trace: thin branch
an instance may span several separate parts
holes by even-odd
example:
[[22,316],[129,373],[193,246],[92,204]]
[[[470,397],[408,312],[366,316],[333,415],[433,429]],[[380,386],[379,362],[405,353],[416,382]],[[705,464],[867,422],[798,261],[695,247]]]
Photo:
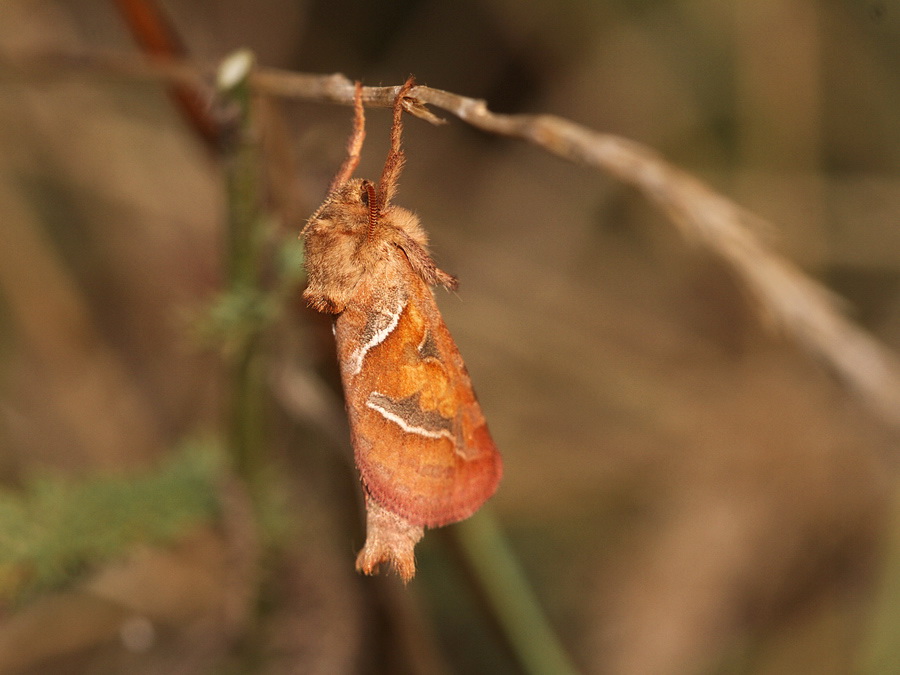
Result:
[[[418,85],[407,96],[445,110],[485,132],[522,139],[568,160],[593,167],[641,190],[647,198],[666,212],[685,238],[721,257],[740,280],[768,324],[820,358],[888,424],[900,428],[900,365],[893,354],[840,312],[832,292],[768,249],[754,232],[775,227],[718,193],[695,177],[665,161],[649,147],[614,135],[600,133],[553,115],[504,115],[491,112],[484,101]],[[254,85],[271,95],[347,104],[352,102],[353,84],[341,75],[314,76],[262,69],[254,75]],[[390,106],[400,87],[364,87],[363,100],[369,106]]]
[[[441,122],[424,105],[433,105],[486,132],[524,140],[569,161],[593,167],[641,190],[647,198],[667,213],[684,237],[723,259],[755,301],[767,323],[821,359],[889,425],[900,428],[900,365],[891,352],[840,312],[835,298],[827,289],[766,247],[753,231],[773,227],[686,172],[670,164],[647,146],[613,135],[600,133],[553,115],[504,115],[491,112],[484,101],[420,85],[409,91],[407,111],[434,123]],[[0,55],[0,77],[59,77],[60,70],[86,68],[127,77],[169,81],[191,79],[214,70],[184,63],[155,63],[138,61],[115,55],[100,53],[76,57],[48,55],[15,59],[8,55]],[[315,75],[259,67],[250,79],[255,92],[272,96],[347,105],[353,105],[354,83],[341,74]],[[401,87],[363,87],[363,103],[371,107],[390,107]]]

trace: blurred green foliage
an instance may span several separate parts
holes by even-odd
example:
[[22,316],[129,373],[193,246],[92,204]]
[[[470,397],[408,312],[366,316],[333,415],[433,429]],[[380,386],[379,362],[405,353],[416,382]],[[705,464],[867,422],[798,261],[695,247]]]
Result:
[[62,587],[81,577],[83,573],[121,555],[135,544],[161,544],[170,542],[198,524],[215,518],[219,509],[217,490],[223,467],[222,454],[212,442],[191,442],[180,449],[154,471],[138,475],[92,477],[80,480],[46,477],[35,479],[22,489],[0,491],[0,603],[19,603],[41,592]]

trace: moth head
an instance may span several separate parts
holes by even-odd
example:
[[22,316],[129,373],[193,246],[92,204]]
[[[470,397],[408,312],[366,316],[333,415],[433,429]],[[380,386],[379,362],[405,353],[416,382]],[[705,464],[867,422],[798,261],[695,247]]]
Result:
[[372,184],[364,179],[351,179],[335,187],[328,195],[320,207],[314,212],[301,232],[302,236],[307,239],[318,230],[329,229],[349,235],[365,234],[371,218],[369,205],[371,200],[367,186]]
[[339,234],[354,240],[360,247],[381,248],[386,244],[399,245],[399,241],[407,239],[400,232],[412,238],[421,245],[427,247],[427,237],[416,216],[406,209],[385,202],[381,193],[373,182],[365,179],[353,178],[333,189],[319,209],[312,215],[301,233],[306,241],[324,234]]
[[305,246],[307,285],[304,296],[310,306],[319,311],[333,314],[340,313],[352,297],[354,290],[365,271],[358,256],[360,242],[365,239],[369,220],[368,194],[361,179],[353,179],[345,182],[332,190],[324,202],[309,219],[301,233]]
[[363,276],[377,273],[385,278],[398,278],[406,265],[430,286],[437,284],[456,289],[456,279],[438,268],[428,252],[427,237],[417,217],[406,209],[390,204],[386,206],[374,184],[366,179],[350,179],[335,188],[309,220],[301,233],[305,242],[308,286],[303,295],[311,306],[318,311],[339,314],[353,298],[358,285]]

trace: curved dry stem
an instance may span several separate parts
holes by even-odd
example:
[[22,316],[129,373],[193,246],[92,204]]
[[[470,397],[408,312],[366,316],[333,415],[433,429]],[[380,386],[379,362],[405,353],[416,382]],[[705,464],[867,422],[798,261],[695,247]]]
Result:
[[[900,428],[900,366],[894,354],[841,313],[836,297],[829,290],[768,248],[755,233],[773,227],[690,174],[669,163],[647,146],[610,134],[600,133],[553,115],[504,115],[491,112],[484,101],[418,85],[407,96],[440,108],[486,132],[522,139],[565,159],[600,170],[639,189],[651,201],[664,211],[686,239],[720,257],[731,269],[756,304],[763,321],[821,359],[889,425]],[[344,103],[353,86],[341,75],[320,76],[310,90],[310,75],[296,78],[280,72],[264,71],[256,74],[255,84],[270,94]],[[399,87],[364,88],[363,97],[368,106],[388,106]]]
[[[823,286],[768,248],[754,232],[771,226],[688,173],[672,165],[647,146],[615,135],[600,133],[553,115],[504,115],[491,112],[484,101],[420,85],[410,89],[404,107],[410,113],[433,123],[442,122],[424,106],[433,105],[488,133],[521,139],[570,161],[595,168],[637,188],[668,215],[684,237],[724,260],[755,302],[764,321],[825,362],[851,390],[857,393],[887,424],[900,428],[900,364],[890,351],[840,312],[836,298]],[[85,55],[47,55],[15,58],[0,54],[0,77],[57,77],[66,70],[101,72],[128,77],[172,81],[192,80],[212,70],[174,61],[152,63],[104,53]],[[260,68],[251,75],[254,91],[271,96],[348,105],[354,104],[354,83],[341,74],[319,75]],[[401,86],[362,88],[363,104],[373,107],[391,107]]]

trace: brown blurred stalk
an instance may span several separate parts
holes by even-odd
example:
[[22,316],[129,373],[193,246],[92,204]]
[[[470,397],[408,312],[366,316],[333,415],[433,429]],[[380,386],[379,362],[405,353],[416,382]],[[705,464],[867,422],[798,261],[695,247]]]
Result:
[[[136,41],[146,54],[156,58],[167,59],[184,58],[187,54],[187,50],[172,24],[165,15],[161,7],[151,0],[113,0]],[[169,87],[169,93],[182,115],[198,136],[212,150],[218,149],[222,135],[221,126],[212,114],[211,94],[198,78],[195,82],[172,82]]]

